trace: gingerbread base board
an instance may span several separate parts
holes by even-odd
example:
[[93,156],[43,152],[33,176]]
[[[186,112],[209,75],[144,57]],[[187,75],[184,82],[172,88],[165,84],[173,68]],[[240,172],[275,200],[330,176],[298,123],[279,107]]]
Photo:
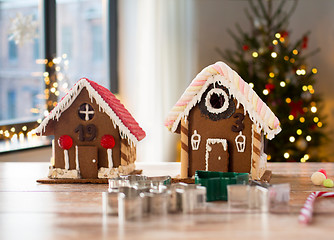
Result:
[[108,184],[108,179],[105,178],[101,179],[64,179],[59,179],[43,178],[45,179],[41,179],[35,180],[39,183],[48,184]]
[[191,178],[172,178],[172,181],[170,182],[175,183],[179,183],[183,182],[181,183],[193,184],[195,183],[195,179]]
[[[108,179],[106,178],[88,179],[60,179],[42,178],[44,179],[40,179],[36,180],[36,182],[44,184],[108,184]],[[135,170],[128,175],[141,175],[143,170],[139,169],[137,170]]]

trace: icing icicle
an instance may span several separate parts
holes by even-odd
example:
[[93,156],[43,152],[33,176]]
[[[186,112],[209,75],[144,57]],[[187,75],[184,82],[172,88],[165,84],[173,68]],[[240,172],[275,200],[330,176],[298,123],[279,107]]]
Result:
[[258,130],[263,130],[269,140],[281,131],[279,120],[277,118],[267,105],[263,102],[255,92],[239,75],[223,62],[218,62],[207,67],[200,72],[194,79],[170,112],[165,122],[165,125],[170,131],[175,132],[182,118],[186,118],[189,114],[190,110],[200,101],[203,94],[210,84],[215,84],[217,83],[224,86],[229,90],[230,94],[236,98],[239,108],[239,104],[243,105],[245,113],[247,112],[252,120],[256,125]]
[[[50,113],[34,131],[34,132],[42,135],[45,131],[46,127],[50,120],[56,119],[58,121],[61,115],[64,111],[68,109],[78,96],[84,87],[88,92],[91,101],[92,103],[94,98],[99,107],[104,112],[109,116],[113,123],[114,127],[118,126],[122,139],[127,138],[131,145],[136,146],[137,142],[144,138],[146,134],[139,126],[137,122],[133,119],[131,115],[111,92],[96,83],[89,80],[84,77],[77,82]],[[109,94],[105,99],[101,96],[101,92]],[[114,108],[122,108],[119,112]],[[129,127],[135,130],[134,131],[130,131]]]

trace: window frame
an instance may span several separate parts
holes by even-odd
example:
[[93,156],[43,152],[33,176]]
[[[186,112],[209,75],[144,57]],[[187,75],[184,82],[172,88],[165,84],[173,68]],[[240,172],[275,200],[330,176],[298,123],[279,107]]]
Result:
[[[57,41],[56,24],[57,20],[56,13],[56,7],[57,5],[56,0],[39,0],[39,7],[41,22],[41,34],[40,41],[41,45],[40,50],[46,62],[44,71],[49,76],[50,82],[49,84],[44,83],[45,90],[51,92],[50,90],[53,84],[57,81],[55,73],[55,66],[52,61],[57,55]],[[103,25],[106,32],[107,64],[108,69],[107,74],[109,81],[109,88],[113,93],[117,94],[119,90],[118,79],[118,63],[117,59],[118,51],[117,53],[118,45],[118,0],[107,0],[102,1],[104,12],[106,18],[105,25]],[[32,117],[23,121],[17,120],[16,119],[0,121],[0,140],[10,140],[13,134],[13,129],[26,129],[22,132],[26,135],[30,131],[38,127],[41,120],[40,116]],[[46,109],[50,112],[54,107],[58,100],[57,96],[54,94],[49,94],[46,100]],[[18,149],[0,150],[0,154],[15,151],[22,150],[27,148]],[[10,137],[5,136],[4,132],[9,132]],[[50,146],[51,142],[44,145],[45,146]],[[35,148],[40,146],[27,147],[30,148]]]

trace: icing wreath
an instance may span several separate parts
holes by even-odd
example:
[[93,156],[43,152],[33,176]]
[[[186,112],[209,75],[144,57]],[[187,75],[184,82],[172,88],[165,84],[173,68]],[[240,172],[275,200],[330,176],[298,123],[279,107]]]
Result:
[[199,104],[199,108],[200,108],[202,114],[207,115],[211,120],[216,121],[220,120],[221,119],[226,119],[232,116],[235,111],[236,108],[233,99],[229,97],[228,89],[221,85],[216,86],[216,84],[211,84],[202,96],[202,100]]

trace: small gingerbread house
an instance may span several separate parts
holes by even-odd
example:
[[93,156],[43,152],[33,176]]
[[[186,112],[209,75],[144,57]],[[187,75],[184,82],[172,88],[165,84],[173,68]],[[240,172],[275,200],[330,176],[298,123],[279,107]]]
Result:
[[132,116],[121,103],[109,90],[98,84],[85,78],[79,80],[35,130],[38,135],[54,135],[53,148],[49,178],[81,178],[85,179],[108,178],[114,177],[120,174],[128,174],[135,169],[136,151],[136,144],[145,137],[145,133]]
[[194,79],[170,112],[166,120],[165,125],[170,131],[180,133],[181,137],[181,178],[194,176],[196,170],[218,171],[225,172],[250,172],[253,179],[259,179],[263,174],[266,169],[267,156],[264,152],[263,148],[264,144],[264,134],[269,140],[281,131],[279,120],[269,108],[259,97],[254,91],[239,75],[223,62],[218,62],[203,69]]

